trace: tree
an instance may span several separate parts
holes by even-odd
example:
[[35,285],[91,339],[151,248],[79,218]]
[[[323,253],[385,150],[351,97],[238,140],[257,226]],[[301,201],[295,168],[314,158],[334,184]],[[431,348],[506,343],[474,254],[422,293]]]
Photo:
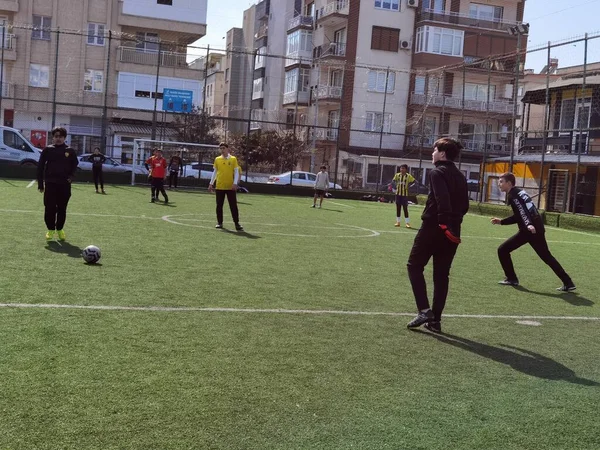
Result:
[[217,132],[217,125],[215,120],[199,107],[194,106],[190,113],[176,115],[173,125],[178,134],[177,138],[180,142],[184,142],[215,145],[219,143]]

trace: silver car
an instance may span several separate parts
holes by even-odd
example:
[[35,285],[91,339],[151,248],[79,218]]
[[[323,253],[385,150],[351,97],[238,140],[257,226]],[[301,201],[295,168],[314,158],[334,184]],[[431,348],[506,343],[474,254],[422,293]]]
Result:
[[[291,184],[297,186],[314,187],[316,179],[316,174],[308,172],[302,171],[293,171],[293,173],[291,176],[291,172],[287,172],[277,175],[273,175],[269,177],[267,184],[272,184],[287,185]],[[339,184],[335,184],[331,181],[328,188],[333,189],[341,190],[342,188]],[[290,174],[293,181],[290,184]]]
[[[106,157],[106,159],[103,165],[103,172],[108,173],[126,173],[131,174],[134,166],[127,164],[123,164],[117,161],[110,157]],[[92,169],[92,163],[90,157],[94,154],[83,154],[78,156],[79,161],[78,170],[91,171]],[[134,173],[138,174],[147,175],[148,171],[143,167],[137,166]]]

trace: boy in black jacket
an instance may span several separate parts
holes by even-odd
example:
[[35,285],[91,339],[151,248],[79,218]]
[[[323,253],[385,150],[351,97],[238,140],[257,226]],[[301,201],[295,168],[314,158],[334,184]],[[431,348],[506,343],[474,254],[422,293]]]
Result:
[[501,245],[498,249],[498,256],[506,277],[505,280],[498,282],[503,285],[518,286],[519,282],[510,256],[511,252],[526,244],[530,244],[539,257],[550,267],[564,284],[556,290],[567,292],[575,290],[576,286],[557,260],[550,253],[546,239],[543,221],[533,201],[525,191],[515,187],[515,175],[508,172],[500,176],[498,184],[501,191],[507,193],[508,201],[515,215],[504,219],[492,218],[491,223],[495,225],[501,225],[518,224],[519,231]]
[[106,157],[100,151],[100,147],[95,147],[93,154],[88,158],[92,163],[92,169],[95,186],[96,193],[99,193],[98,189],[98,185],[100,182],[101,190],[102,194],[106,194],[104,189],[103,170],[103,165],[106,161]]
[[66,218],[66,210],[71,194],[71,183],[78,165],[78,161],[75,151],[64,143],[68,133],[64,127],[55,127],[51,132],[54,144],[43,149],[39,160],[37,173],[38,189],[44,196],[45,214],[44,218],[47,227],[46,240],[54,239],[56,229],[59,240],[64,241],[66,237],[63,228]]
[[[460,242],[460,232],[462,220],[469,208],[469,199],[466,178],[453,162],[463,148],[459,141],[449,138],[441,138],[435,142],[432,161],[436,167],[429,174],[430,190],[422,217],[422,225],[416,236],[408,261],[408,273],[419,313],[407,326],[413,328],[423,325],[432,332],[441,332],[441,317],[448,293],[450,268]],[[433,309],[430,308],[423,270],[432,256],[433,258],[433,278],[434,282]]]

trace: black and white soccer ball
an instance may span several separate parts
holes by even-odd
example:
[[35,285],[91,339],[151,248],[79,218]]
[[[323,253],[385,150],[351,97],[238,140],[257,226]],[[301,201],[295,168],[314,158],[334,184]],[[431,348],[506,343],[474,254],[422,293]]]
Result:
[[101,251],[98,246],[90,245],[86,247],[85,247],[82,252],[82,256],[85,262],[89,264],[93,264],[98,262],[100,260],[101,256]]

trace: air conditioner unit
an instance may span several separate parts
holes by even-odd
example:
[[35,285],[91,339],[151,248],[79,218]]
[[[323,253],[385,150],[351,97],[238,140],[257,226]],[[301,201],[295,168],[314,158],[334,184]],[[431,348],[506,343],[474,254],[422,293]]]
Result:
[[419,7],[419,1],[417,0],[407,0],[407,5],[408,7],[417,8]]
[[400,48],[404,50],[410,50],[411,47],[410,42],[410,41],[409,41],[404,40],[400,41]]

